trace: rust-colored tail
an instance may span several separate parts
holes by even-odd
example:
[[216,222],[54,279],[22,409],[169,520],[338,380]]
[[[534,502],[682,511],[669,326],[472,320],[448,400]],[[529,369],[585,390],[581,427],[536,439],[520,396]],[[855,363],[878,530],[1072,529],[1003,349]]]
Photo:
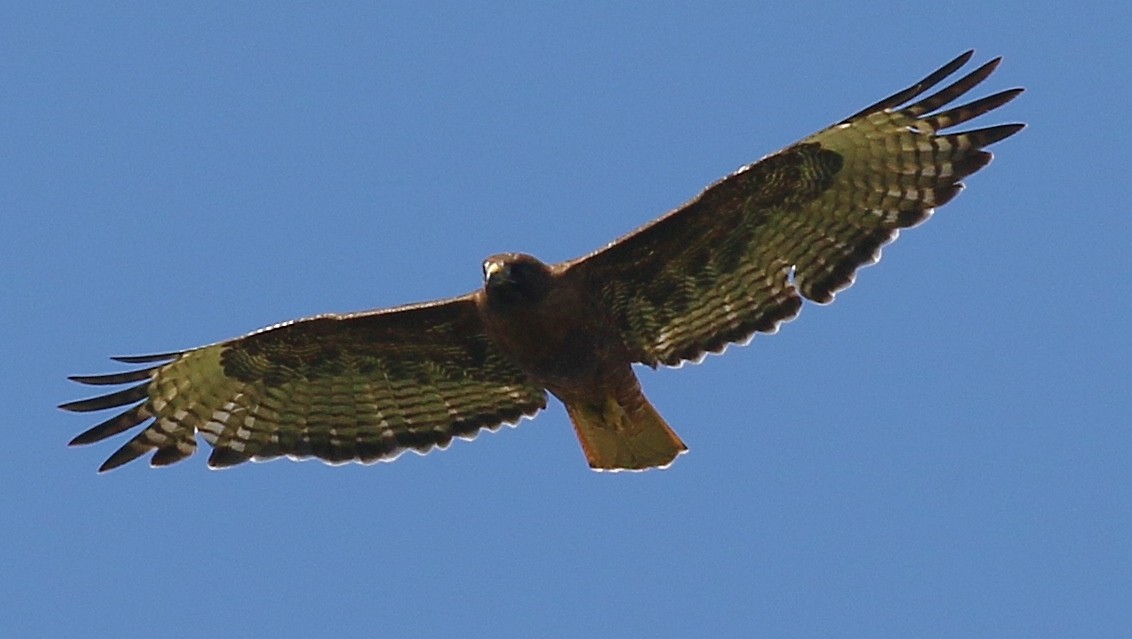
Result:
[[643,395],[637,395],[627,408],[614,397],[608,397],[601,403],[568,403],[566,407],[590,467],[596,470],[639,470],[670,465],[678,455],[686,451],[687,447]]

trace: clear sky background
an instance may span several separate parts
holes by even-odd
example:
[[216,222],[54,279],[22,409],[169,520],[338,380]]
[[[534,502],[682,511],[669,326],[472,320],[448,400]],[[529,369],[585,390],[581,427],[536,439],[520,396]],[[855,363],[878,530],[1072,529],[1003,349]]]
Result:
[[[1125,636],[1132,624],[1132,453],[1129,316],[1132,309],[1128,3],[996,3],[752,3],[499,5],[378,3],[282,5],[28,2],[0,9],[0,434],[0,632],[2,636],[746,636]],[[63,414],[55,405],[91,394],[64,376],[123,370],[107,356],[186,349],[301,315],[382,307],[464,293],[478,286],[484,255],[522,249],[552,262],[582,255],[693,197],[710,182],[911,83],[971,46],[979,63],[1001,53],[1007,60],[976,95],[1024,85],[1028,93],[980,123],[1028,122],[959,198],[894,244],[830,307],[809,306],[779,333],[681,370],[640,371],[646,393],[692,448],[669,471],[604,476],[588,470],[564,411],[556,402],[535,421],[425,456],[367,467],[278,461],[209,472],[203,455],[160,471],[139,462],[99,477],[94,470],[123,440],[72,450],[65,442],[103,416]]]

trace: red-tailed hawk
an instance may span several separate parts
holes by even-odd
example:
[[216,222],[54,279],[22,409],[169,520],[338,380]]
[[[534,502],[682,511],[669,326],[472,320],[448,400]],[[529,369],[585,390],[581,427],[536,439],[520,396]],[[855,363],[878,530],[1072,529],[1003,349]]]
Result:
[[548,391],[564,403],[591,468],[608,470],[665,467],[687,448],[643,395],[631,365],[677,365],[750,338],[756,332],[771,333],[799,312],[804,298],[823,304],[850,284],[858,267],[878,260],[882,246],[960,193],[962,179],[986,165],[992,157],[984,148],[1019,131],[1024,125],[1008,124],[957,132],[945,131],[1007,103],[1023,90],[1013,89],[940,111],[988,77],[1000,62],[994,59],[930,96],[920,97],[969,61],[970,50],[910,87],[715,183],[687,204],[587,256],[549,266],[526,254],[501,254],[483,262],[484,287],[462,297],[349,315],[327,315],[276,325],[239,338],[181,352],[115,359],[147,367],[114,374],[70,378],[91,385],[137,384],[106,395],[64,404],[63,409],[84,412],[133,405],[76,437],[71,444],[90,444],[150,422],[100,466],[104,472],[152,451],[151,465],[167,465],[194,454],[199,433],[213,448],[208,465],[220,468],[253,459],[317,457],[330,462],[388,460],[408,449],[424,452],[534,414],[546,406]]

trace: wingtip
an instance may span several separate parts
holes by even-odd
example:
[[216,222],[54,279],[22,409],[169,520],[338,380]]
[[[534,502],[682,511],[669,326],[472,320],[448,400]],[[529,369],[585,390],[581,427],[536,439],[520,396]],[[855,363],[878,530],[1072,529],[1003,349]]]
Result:
[[998,94],[1004,96],[1003,100],[1000,106],[1006,104],[1025,92],[1025,87],[1014,87],[1014,88],[1003,90]]
[[65,402],[58,405],[57,408],[63,410],[70,412],[83,412],[79,406],[87,400],[75,400],[73,401]]
[[968,132],[967,135],[979,134],[978,139],[980,148],[992,145],[1016,134],[1027,126],[1023,123],[1013,123],[1011,124],[999,125],[975,131]]
[[139,443],[136,439],[128,442],[120,448],[113,454],[109,458],[105,460],[98,470],[99,474],[112,470],[128,463],[146,454],[152,448]]
[[108,433],[104,434],[103,423],[77,435],[68,442],[68,447],[77,447],[92,444],[103,440],[112,435],[118,433]]
[[100,475],[107,473],[128,462],[115,460],[113,456],[104,461],[99,467],[96,472]]
[[1003,60],[1002,56],[998,56],[980,65],[972,74],[980,74],[982,78],[988,77],[999,67]]
[[[935,70],[914,84],[868,106],[842,120],[839,124],[845,124],[872,112],[898,107],[922,95],[957,72],[969,62],[975,53],[975,49],[968,49],[941,67]],[[961,83],[972,78],[985,78],[993,69],[990,64],[997,64],[992,61],[981,66],[957,82]],[[923,109],[926,113],[934,109]],[[932,97],[926,100],[931,101]]]
[[112,381],[108,382],[104,380],[120,377],[115,374],[109,374],[107,375],[68,375],[66,379],[70,381],[86,385],[106,385],[115,384],[119,382]]
[[949,76],[968,64],[974,56],[976,50],[972,48],[963,52],[939,69],[936,73],[940,73],[945,77]]

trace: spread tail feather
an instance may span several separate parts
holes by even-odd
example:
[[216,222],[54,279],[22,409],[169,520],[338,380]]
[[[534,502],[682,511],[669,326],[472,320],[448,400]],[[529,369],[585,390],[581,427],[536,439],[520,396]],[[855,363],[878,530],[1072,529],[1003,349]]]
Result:
[[567,404],[566,408],[589,464],[595,470],[642,470],[655,467],[668,467],[680,453],[687,451],[687,447],[643,395],[639,395],[634,406],[627,409],[613,397],[607,397],[602,404],[587,403]]

